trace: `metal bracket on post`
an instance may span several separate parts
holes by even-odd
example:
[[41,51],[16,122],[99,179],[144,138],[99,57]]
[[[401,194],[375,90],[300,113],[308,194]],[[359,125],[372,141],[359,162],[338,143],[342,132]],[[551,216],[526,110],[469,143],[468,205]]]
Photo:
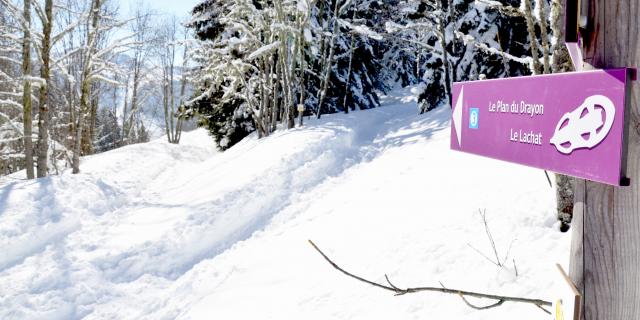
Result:
[[624,142],[622,161],[621,168],[622,170],[621,175],[620,186],[627,187],[631,185],[630,178],[626,177],[628,176],[627,170],[628,148],[629,127],[631,104],[631,81],[637,81],[637,68],[627,68],[626,79],[627,77],[626,85],[627,85],[625,101],[625,121],[623,137],[623,144]]
[[637,73],[637,68],[630,68],[628,69],[630,80],[632,81],[636,81],[638,80],[637,76],[638,72]]

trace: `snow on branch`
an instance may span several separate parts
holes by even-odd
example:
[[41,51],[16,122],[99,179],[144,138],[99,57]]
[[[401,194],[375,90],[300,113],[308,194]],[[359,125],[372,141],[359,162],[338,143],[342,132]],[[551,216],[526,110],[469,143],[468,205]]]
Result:
[[507,16],[514,17],[524,17],[523,12],[518,8],[512,7],[514,6],[505,5],[500,2],[491,0],[475,0],[476,3],[484,5],[488,8],[497,10],[501,13]]
[[347,9],[351,3],[351,0],[346,0],[343,4],[339,9],[338,13],[338,17],[347,10]]
[[22,104],[21,104],[9,99],[8,100],[2,99],[0,99],[0,105],[3,105],[15,107],[21,110],[22,110]]
[[265,45],[259,48],[250,54],[247,58],[249,61],[254,60],[277,50],[278,46],[280,46],[281,42],[280,41],[276,41],[272,43]]
[[8,57],[4,56],[0,56],[0,60],[3,60],[12,63],[12,64],[21,65],[21,61],[19,61],[15,59]]
[[463,40],[464,44],[467,45],[470,43],[474,45],[475,47],[484,51],[491,54],[497,55],[522,64],[527,65],[532,63],[532,57],[517,57],[498,49],[491,47],[484,43],[477,41],[473,36],[457,31],[456,34],[457,37]]
[[61,31],[53,36],[52,37],[51,44],[52,46],[56,44],[59,41],[67,34],[75,30],[78,26],[86,21],[85,19],[89,19],[87,15],[83,15],[81,18],[76,20],[75,22],[68,25]]
[[122,86],[122,83],[118,81],[108,78],[105,76],[101,74],[90,75],[90,81],[97,81],[117,86]]
[[271,31],[276,32],[284,31],[285,32],[291,34],[295,34],[299,31],[294,27],[286,24],[280,23],[275,23],[271,25]]
[[[428,33],[430,32],[440,39],[444,39],[444,35],[431,23],[427,22],[422,22],[418,23],[410,22],[405,25],[403,25],[393,22],[385,22],[385,29],[387,33],[398,33],[404,31],[412,31],[420,33]],[[430,45],[425,44],[426,46],[431,47]]]
[[0,113],[0,118],[4,118],[11,127],[13,129],[22,136],[24,135],[24,133],[22,129],[15,125],[15,124],[10,117],[5,114],[1,112]]
[[359,25],[353,24],[343,19],[339,19],[338,22],[343,26],[349,29],[354,33],[362,36],[376,40],[381,41],[383,40],[383,35],[380,34],[372,30],[365,25]]
[[439,48],[437,48],[426,43],[421,41],[399,37],[395,39],[417,45],[423,48],[441,55],[443,54],[443,51]]
[[23,31],[24,30],[28,29],[27,24],[23,17],[22,10],[15,6],[11,1],[5,0],[0,0],[0,3],[2,3],[7,11],[9,11],[13,19],[16,19],[22,27]]

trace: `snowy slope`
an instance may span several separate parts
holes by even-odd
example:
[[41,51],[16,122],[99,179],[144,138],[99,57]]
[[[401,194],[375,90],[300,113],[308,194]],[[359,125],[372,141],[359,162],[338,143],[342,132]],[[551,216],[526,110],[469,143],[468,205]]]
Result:
[[[68,174],[29,182],[6,179],[0,185],[0,319],[466,319],[546,319],[546,315],[532,305],[507,304],[485,312],[466,307],[459,297],[430,293],[396,296],[348,278],[331,268],[306,241],[312,239],[341,266],[361,276],[383,283],[385,273],[399,286],[444,285],[451,288],[551,300],[556,261],[567,266],[569,237],[556,231],[553,193],[541,171],[449,151],[449,110],[443,107],[423,116],[416,115],[414,96],[407,90],[399,90],[384,99],[383,108],[307,121],[305,128],[280,132],[259,141],[253,135],[224,153],[217,153],[209,137],[202,130],[187,134],[178,147],[160,140],[131,146],[83,159],[81,175]],[[511,246],[507,267],[496,267],[473,248],[490,257],[492,253],[478,210],[485,210],[498,251],[504,256]]]

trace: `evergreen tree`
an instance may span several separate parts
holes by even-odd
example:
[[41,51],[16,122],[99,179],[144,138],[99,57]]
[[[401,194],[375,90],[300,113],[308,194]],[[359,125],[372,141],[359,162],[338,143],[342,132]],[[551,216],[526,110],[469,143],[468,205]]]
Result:
[[98,153],[108,151],[117,148],[121,141],[121,129],[116,115],[110,110],[106,108],[100,108],[97,113],[96,122],[97,131],[96,138],[94,142],[95,150]]
[[[318,24],[323,21],[337,20],[339,26],[335,41],[335,53],[328,82],[327,97],[325,102],[320,108],[321,113],[330,113],[359,109],[369,109],[378,106],[379,102],[378,92],[383,92],[388,89],[385,82],[386,73],[379,71],[384,70],[382,62],[386,43],[378,31],[382,31],[379,26],[383,25],[382,17],[383,9],[379,1],[363,0],[354,0],[337,3],[346,8],[342,14],[335,19],[329,5],[335,5],[335,2],[329,2],[325,5],[318,7],[316,19]],[[306,88],[312,96],[318,91],[319,83],[310,80]],[[322,55],[312,64],[314,73],[322,72]],[[324,29],[318,29],[315,38],[322,38],[321,33]],[[317,103],[313,100],[310,102],[318,108]],[[311,49],[323,50],[322,47],[316,48]],[[320,12],[324,7],[324,13]],[[329,58],[325,57],[325,61]]]
[[201,115],[200,125],[205,126],[213,136],[221,149],[226,149],[255,130],[260,137],[270,135],[280,122],[291,129],[297,110],[296,105],[303,104],[307,115],[371,108],[379,105],[378,92],[386,90],[382,61],[384,53],[382,39],[372,28],[381,25],[381,5],[376,1],[322,1],[310,3],[306,1],[215,1],[206,0],[194,8],[192,20],[189,24],[200,41],[199,47],[194,49],[193,57],[198,66],[191,79],[199,89],[193,99],[185,103],[187,116]]

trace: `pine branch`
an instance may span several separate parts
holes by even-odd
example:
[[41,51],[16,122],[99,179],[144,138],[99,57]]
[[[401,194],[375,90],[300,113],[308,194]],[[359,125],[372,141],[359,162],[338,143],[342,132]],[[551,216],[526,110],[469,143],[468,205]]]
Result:
[[[366,279],[351,273],[343,269],[334,262],[312,241],[308,240],[311,245],[333,268],[350,277],[376,287],[393,292],[397,296],[425,291],[459,295],[467,305],[478,310],[484,310],[500,306],[505,302],[523,303],[535,305],[537,307],[550,314],[544,307],[550,307],[552,303],[544,300],[536,299],[488,294],[447,288],[442,285],[442,287],[411,287],[403,289],[398,287],[391,282],[386,274],[385,277],[388,285],[382,284],[372,281]],[[466,299],[468,297],[480,298],[485,299],[495,300],[498,302],[485,306],[478,307],[472,304]]]

